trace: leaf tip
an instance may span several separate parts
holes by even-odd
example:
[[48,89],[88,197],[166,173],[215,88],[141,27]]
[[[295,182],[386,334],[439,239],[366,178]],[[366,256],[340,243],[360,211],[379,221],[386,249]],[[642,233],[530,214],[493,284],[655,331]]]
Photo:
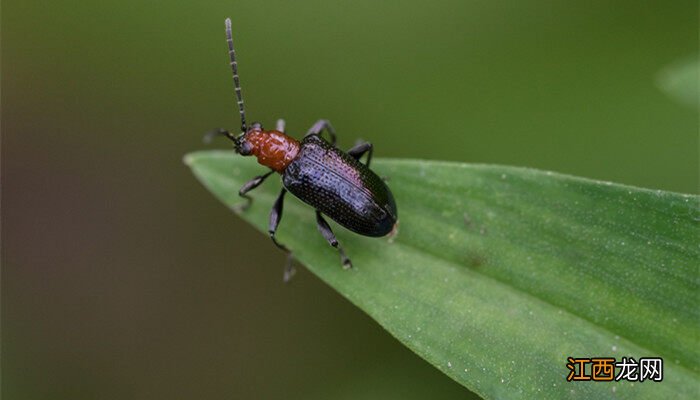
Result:
[[183,156],[182,160],[184,164],[190,167],[196,162],[196,153],[188,153]]

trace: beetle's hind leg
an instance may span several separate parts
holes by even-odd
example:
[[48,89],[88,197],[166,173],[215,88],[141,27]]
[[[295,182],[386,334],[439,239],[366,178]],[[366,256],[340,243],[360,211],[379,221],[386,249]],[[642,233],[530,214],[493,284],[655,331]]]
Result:
[[239,191],[239,196],[246,199],[245,203],[237,205],[234,208],[238,211],[244,211],[248,209],[252,203],[253,199],[252,197],[246,194],[248,192],[254,189],[264,182],[265,179],[271,175],[274,171],[272,170],[267,173],[263,175],[258,176],[252,179],[242,186]]
[[332,145],[335,146],[336,142],[336,134],[334,129],[328,120],[322,119],[316,122],[307,132],[305,136],[314,135],[320,135],[324,129],[328,132],[330,139]]
[[269,219],[269,234],[271,239],[275,245],[287,254],[287,258],[285,263],[283,279],[285,283],[289,281],[295,273],[292,263],[292,253],[286,246],[278,242],[275,237],[276,232],[282,217],[284,198],[287,189],[282,188],[278,197],[271,211]]
[[338,242],[335,236],[330,227],[323,217],[319,211],[316,211],[317,226],[319,230],[322,235],[328,242],[332,246],[338,249],[341,258],[341,262],[344,269],[352,268],[352,264],[350,260],[346,255],[344,251]]
[[367,160],[364,164],[369,168],[373,152],[373,145],[369,142],[363,142],[365,143],[360,143],[356,145],[347,151],[347,153],[359,161],[360,158],[367,152]]

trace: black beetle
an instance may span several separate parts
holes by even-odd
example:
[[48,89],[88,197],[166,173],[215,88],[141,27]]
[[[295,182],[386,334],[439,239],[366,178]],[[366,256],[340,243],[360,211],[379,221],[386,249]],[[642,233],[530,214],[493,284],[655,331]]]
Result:
[[[253,123],[249,130],[246,125],[245,113],[232,38],[231,21],[227,18],[225,22],[228,47],[241,120],[241,133],[237,136],[224,129],[215,130],[206,136],[209,140],[213,135],[224,135],[232,141],[236,152],[244,156],[255,155],[259,163],[272,170],[247,182],[239,191],[239,195],[247,200],[239,208],[244,211],[252,203],[252,199],[247,193],[258,186],[274,172],[281,174],[283,186],[270,214],[269,225],[269,234],[275,245],[285,251],[288,255],[284,276],[286,282],[293,273],[290,250],[276,240],[275,234],[282,216],[284,195],[289,191],[301,200],[315,208],[318,229],[330,245],[338,249],[343,267],[349,269],[352,265],[322,214],[326,215],[347,229],[362,235],[376,237],[385,236],[394,230],[398,217],[396,204],[392,194],[385,182],[369,169],[373,148],[370,142],[361,143],[344,152],[336,147],[336,134],[328,120],[320,120],[311,127],[301,142],[285,134],[285,122],[281,119],[277,121],[275,130],[264,130],[260,123]],[[330,143],[320,136],[324,130],[330,135]],[[364,165],[358,160],[367,152],[367,160]]]

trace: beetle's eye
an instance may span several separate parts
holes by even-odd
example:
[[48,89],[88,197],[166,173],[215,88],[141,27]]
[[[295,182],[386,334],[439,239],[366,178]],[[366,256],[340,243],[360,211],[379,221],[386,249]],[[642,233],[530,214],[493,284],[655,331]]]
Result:
[[242,141],[238,149],[239,154],[246,156],[246,155],[250,155],[252,152],[252,148],[251,144],[247,141]]

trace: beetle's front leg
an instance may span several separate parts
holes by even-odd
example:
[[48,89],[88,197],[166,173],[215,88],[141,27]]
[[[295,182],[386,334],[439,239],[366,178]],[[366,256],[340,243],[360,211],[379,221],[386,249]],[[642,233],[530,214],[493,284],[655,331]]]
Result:
[[282,217],[284,198],[287,190],[283,187],[271,211],[269,219],[269,234],[271,239],[275,245],[287,254],[287,258],[284,269],[283,279],[285,283],[289,281],[295,273],[292,263],[292,253],[286,246],[278,242],[275,237],[276,231]]
[[369,142],[363,142],[365,143],[360,143],[355,146],[346,152],[353,157],[358,160],[366,153],[368,153],[367,158],[365,165],[369,168],[373,152],[373,145]]
[[316,122],[308,131],[305,137],[311,135],[320,135],[325,128],[330,136],[332,146],[335,146],[336,142],[336,134],[334,129],[328,120],[322,119]]
[[278,119],[276,122],[276,130],[280,132],[285,133],[285,126],[286,124],[284,119]]
[[341,262],[344,269],[352,268],[352,264],[350,260],[346,255],[336,238],[329,225],[322,216],[320,212],[316,211],[317,226],[319,230],[322,235],[328,242],[332,246],[338,249],[341,258]]
[[248,209],[252,203],[253,200],[251,196],[247,195],[246,193],[254,189],[264,182],[265,179],[271,175],[275,171],[270,171],[263,175],[258,176],[252,179],[242,186],[239,192],[239,196],[246,199],[245,203],[234,206],[237,211],[244,211]]
[[205,133],[203,137],[203,142],[207,144],[211,142],[214,137],[219,136],[224,136],[226,137],[235,143],[236,141],[236,136],[227,130],[222,128],[217,128]]

